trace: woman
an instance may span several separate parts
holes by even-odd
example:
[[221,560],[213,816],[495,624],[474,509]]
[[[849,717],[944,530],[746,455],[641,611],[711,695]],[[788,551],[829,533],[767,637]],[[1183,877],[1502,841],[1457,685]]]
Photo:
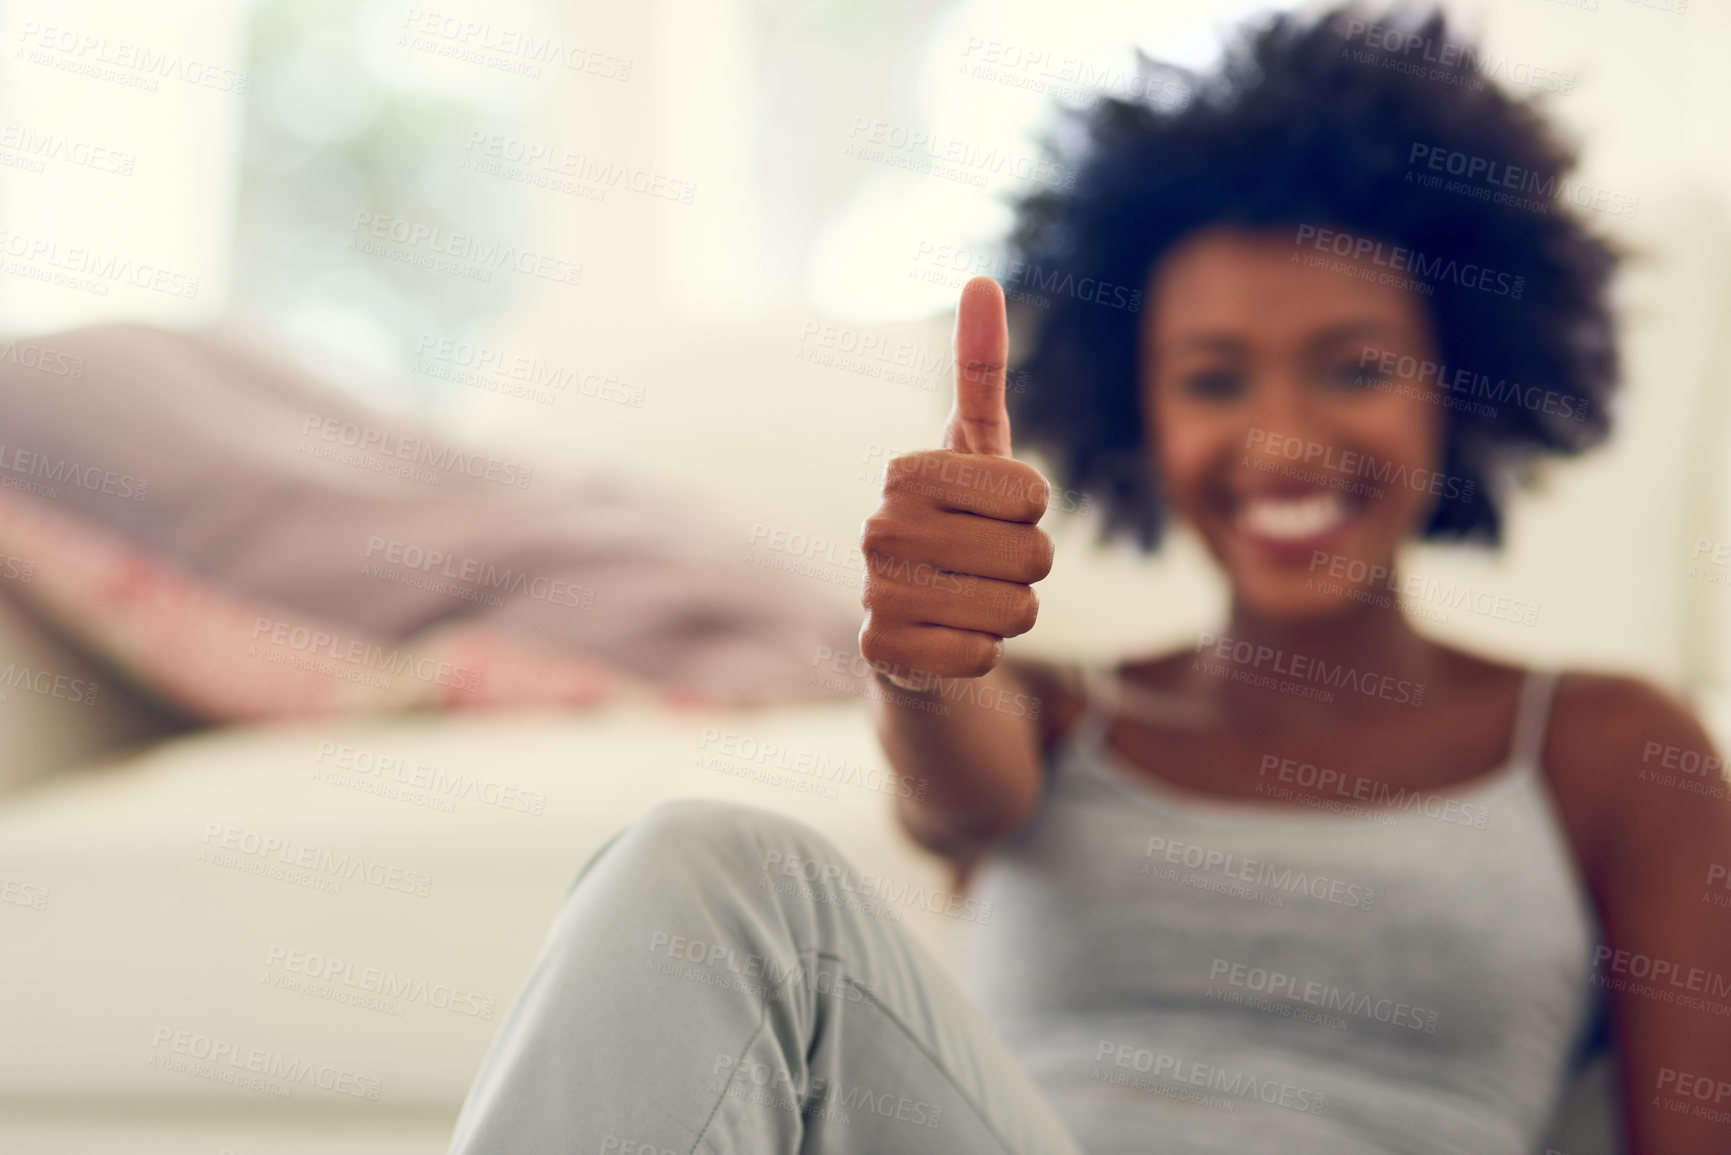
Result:
[[[941,449],[897,458],[862,538],[871,559],[860,648],[877,670],[876,724],[897,773],[926,786],[897,799],[903,826],[970,881],[978,996],[963,998],[827,840],[795,822],[750,808],[690,801],[662,805],[617,835],[586,864],[459,1120],[453,1151],[1535,1152],[1604,1001],[1616,1036],[1628,1151],[1698,1155],[1731,1149],[1731,922],[1700,902],[1703,883],[1731,854],[1731,809],[1646,773],[1668,754],[1717,757],[1688,709],[1642,681],[1599,673],[1526,670],[1432,641],[1410,625],[1394,555],[1409,536],[1498,541],[1505,482],[1540,452],[1574,453],[1603,438],[1616,358],[1605,298],[1614,256],[1556,200],[1556,182],[1573,161],[1534,112],[1491,86],[1439,18],[1396,29],[1345,9],[1317,18],[1281,17],[1254,31],[1183,102],[1163,110],[1107,99],[1080,116],[1074,185],[1023,202],[1011,290],[1027,348],[1014,420],[1071,485],[1103,500],[1107,527],[1155,545],[1167,509],[1195,529],[1232,585],[1228,621],[1182,651],[1081,671],[1003,657],[1003,640],[1031,629],[1052,555],[1045,479],[1011,456],[1004,293],[984,277],[965,286],[957,321],[957,397]],[[1522,171],[1526,204],[1442,174]]]

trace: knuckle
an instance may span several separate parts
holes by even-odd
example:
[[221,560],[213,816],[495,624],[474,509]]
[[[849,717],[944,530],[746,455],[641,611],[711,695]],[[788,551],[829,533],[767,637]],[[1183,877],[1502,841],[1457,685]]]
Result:
[[1009,541],[1005,545],[1008,564],[1015,576],[1015,580],[1026,583],[1042,580],[1050,573],[1055,556],[1055,546],[1051,536],[1036,526],[1029,525],[1014,527]]
[[1025,462],[1007,458],[1007,465],[1014,468],[1016,472],[1017,492],[1025,496],[1027,514],[1032,518],[1042,517],[1048,506],[1051,489],[1050,484],[1038,470]]
[[925,462],[932,456],[932,451],[915,451],[894,456],[886,463],[884,486],[885,492],[905,491],[913,485],[925,467]]
[[861,597],[862,604],[876,617],[889,621],[896,620],[903,616],[900,593],[894,584],[868,567],[862,576]]
[[886,551],[899,538],[899,519],[883,511],[879,511],[866,519],[862,527],[861,544],[868,551]]
[[1038,597],[1031,587],[1021,586],[1011,595],[1007,614],[1011,627],[1004,631],[1004,636],[1017,636],[1029,632],[1036,624],[1039,607]]
[[862,628],[859,638],[860,655],[869,663],[890,661],[893,644],[891,631],[881,623],[869,619]]
[[1030,581],[1041,581],[1051,573],[1055,559],[1055,542],[1047,532],[1036,527],[1030,527],[1029,563]]
[[977,678],[989,673],[998,663],[1002,650],[1002,638],[990,635],[971,637],[959,649],[954,664],[959,672],[954,676]]

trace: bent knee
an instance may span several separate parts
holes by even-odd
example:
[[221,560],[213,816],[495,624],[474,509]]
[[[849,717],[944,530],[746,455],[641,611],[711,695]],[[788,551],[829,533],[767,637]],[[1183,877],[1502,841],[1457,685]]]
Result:
[[663,801],[647,809],[626,828],[625,835],[640,847],[681,858],[716,856],[749,860],[760,868],[770,868],[801,852],[836,858],[837,853],[824,835],[800,820],[764,807],[711,798],[687,797]]

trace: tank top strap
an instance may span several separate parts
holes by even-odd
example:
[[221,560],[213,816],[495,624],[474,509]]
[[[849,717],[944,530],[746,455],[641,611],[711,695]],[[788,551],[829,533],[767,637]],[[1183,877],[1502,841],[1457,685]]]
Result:
[[1082,696],[1083,712],[1072,729],[1071,742],[1075,746],[1091,749],[1104,740],[1116,714],[1121,710],[1121,685],[1115,662],[1080,662],[1074,667],[1073,679]]
[[1116,677],[1114,667],[1087,661],[1065,664],[1060,670],[1065,688],[1081,701],[1081,712],[1051,753],[1051,770],[1061,776],[1073,761],[1079,761],[1086,774],[1094,752],[1104,741],[1113,719],[1113,713],[1117,702]]
[[1534,667],[1528,669],[1524,677],[1509,752],[1509,765],[1536,770],[1541,766],[1544,739],[1559,671],[1549,667]]

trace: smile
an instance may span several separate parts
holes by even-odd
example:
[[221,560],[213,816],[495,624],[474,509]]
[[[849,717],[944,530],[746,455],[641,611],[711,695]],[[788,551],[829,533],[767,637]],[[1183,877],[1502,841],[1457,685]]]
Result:
[[1233,520],[1234,528],[1244,535],[1273,543],[1290,545],[1307,544],[1330,535],[1348,523],[1357,511],[1356,504],[1339,492],[1314,490],[1301,494],[1258,494],[1241,500]]

